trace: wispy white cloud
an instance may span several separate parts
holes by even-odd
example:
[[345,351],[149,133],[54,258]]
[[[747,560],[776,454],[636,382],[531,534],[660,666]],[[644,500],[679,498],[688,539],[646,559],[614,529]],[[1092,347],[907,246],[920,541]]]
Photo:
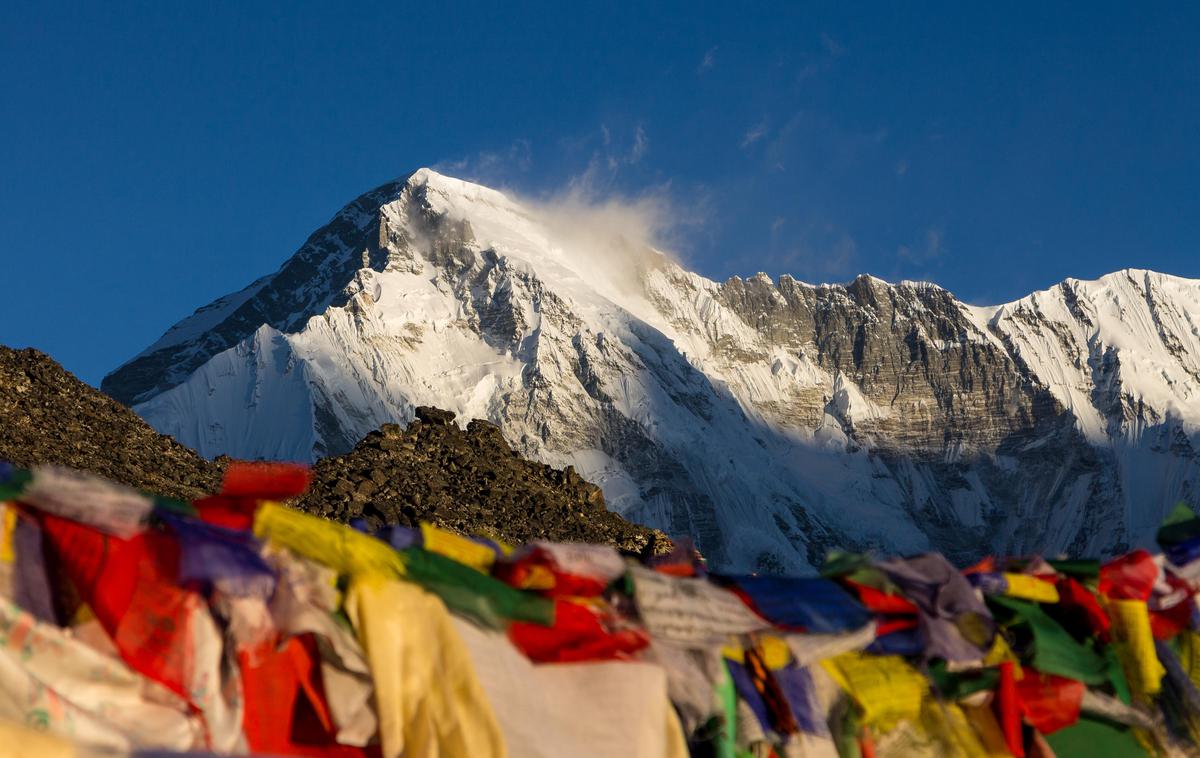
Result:
[[716,61],[716,54],[720,45],[715,45],[706,50],[697,68],[697,73],[703,73],[713,68]]
[[649,149],[649,142],[644,129],[640,123],[636,128],[633,143],[628,156],[629,163],[634,164],[639,162]]
[[822,31],[820,37],[822,47],[831,57],[836,58],[841,56],[845,51],[843,46],[825,31]]
[[757,142],[767,135],[768,131],[768,125],[766,120],[760,122],[746,131],[740,144],[741,148],[746,149]]
[[826,32],[822,32],[820,36],[820,51],[807,56],[807,59],[794,75],[794,81],[796,85],[800,85],[831,69],[837,60],[845,54],[845,47]]
[[610,171],[616,172],[623,166],[632,166],[640,163],[650,149],[650,140],[643,125],[639,124],[635,127],[631,136],[627,142],[620,140],[606,124],[601,124],[600,129],[600,149],[593,157],[593,162],[598,161],[607,166]]

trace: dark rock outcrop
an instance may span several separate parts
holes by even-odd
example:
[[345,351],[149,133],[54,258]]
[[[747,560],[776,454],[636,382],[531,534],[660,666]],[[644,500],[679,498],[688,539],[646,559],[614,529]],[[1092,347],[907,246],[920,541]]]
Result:
[[314,482],[309,493],[293,504],[301,509],[339,521],[362,518],[375,527],[385,524],[415,525],[425,520],[458,532],[486,534],[514,544],[535,540],[604,542],[633,552],[670,546],[663,533],[629,523],[607,509],[601,489],[583,480],[569,465],[564,471],[527,460],[511,449],[498,427],[478,419],[470,422],[465,431],[454,423],[454,414],[437,408],[417,408],[417,419],[405,429],[390,423],[365,438],[349,453],[319,460],[314,467]]
[[49,464],[61,464],[95,473],[110,479],[152,493],[180,499],[192,499],[216,490],[220,483],[220,468],[167,436],[159,434],[126,407],[75,378],[51,358],[34,349],[15,350],[0,345],[0,458],[21,467]]

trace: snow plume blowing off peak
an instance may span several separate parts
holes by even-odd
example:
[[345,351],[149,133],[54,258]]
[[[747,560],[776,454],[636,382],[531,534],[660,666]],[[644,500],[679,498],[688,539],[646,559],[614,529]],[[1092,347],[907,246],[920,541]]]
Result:
[[995,309],[966,306],[942,288],[861,277],[848,284],[811,286],[787,276],[713,281],[691,272],[663,252],[689,220],[662,194],[633,199],[603,198],[579,185],[551,197],[524,199],[425,170],[362,195],[341,210],[276,271],[197,311],[103,381],[103,390],[132,405],[151,425],[210,456],[305,460],[346,450],[383,423],[412,421],[415,406],[431,405],[495,423],[519,453],[558,467],[569,465],[603,489],[609,508],[674,535],[691,534],[714,565],[727,570],[783,572],[809,571],[832,548],[907,554],[936,548],[964,562],[986,553],[1112,553],[1149,541],[1166,510],[1179,500],[1200,503],[1200,282],[1129,270],[1086,283],[1074,280]]
[[680,263],[675,252],[683,229],[696,225],[698,221],[683,214],[664,187],[632,198],[617,194],[602,194],[585,175],[571,181],[564,189],[536,198],[509,191],[510,195],[544,226],[551,246],[556,253],[571,260],[573,268],[588,279],[603,281],[627,295],[642,292],[643,272],[667,262]]

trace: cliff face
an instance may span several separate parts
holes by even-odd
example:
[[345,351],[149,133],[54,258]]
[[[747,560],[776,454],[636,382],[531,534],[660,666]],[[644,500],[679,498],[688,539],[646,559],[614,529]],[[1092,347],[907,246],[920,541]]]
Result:
[[[942,289],[925,283],[892,285],[870,277],[860,277],[845,287],[813,287],[784,276],[777,286],[764,276],[746,281],[735,279],[722,284],[723,301],[761,334],[767,344],[806,358],[835,378],[831,387],[810,386],[793,393],[785,402],[760,403],[758,409],[783,428],[817,428],[836,422],[850,451],[867,450],[895,484],[908,513],[943,552],[967,561],[989,548],[1016,553],[1049,547],[1102,550],[1124,547],[1129,536],[1120,527],[1121,496],[1105,473],[1105,455],[1088,443],[1070,411],[1006,348],[1000,335]],[[1062,528],[1053,523],[1071,498],[1087,503],[1084,521]],[[1047,528],[1059,533],[1047,541]],[[1114,516],[1118,522],[1100,526]]]
[[[928,284],[891,285],[864,275],[845,287],[812,287],[783,276],[777,287],[767,278],[727,281],[721,288],[722,301],[748,324],[753,324],[766,345],[808,358],[827,374],[844,377],[844,384],[831,398],[818,386],[790,407],[780,407],[774,414],[780,424],[811,427],[819,424],[827,406],[863,439],[873,439],[880,448],[896,447],[920,457],[942,458],[948,445],[996,445],[1013,432],[1031,428],[1041,388],[1019,370],[1002,345],[992,342],[947,291]],[[857,399],[861,408],[851,409]]]
[[569,465],[602,488],[609,504],[632,520],[695,537],[714,563],[737,569],[803,570],[832,546],[905,552],[935,548],[965,560],[986,552],[1115,552],[1150,538],[1156,521],[1179,499],[1198,502],[1200,417],[1200,283],[1144,272],[1119,272],[1095,282],[1069,281],[1011,304],[990,308],[969,307],[933,284],[883,282],[865,275],[846,285],[808,285],[787,277],[712,282],[612,230],[606,239],[576,232],[501,193],[422,170],[350,203],[275,273],[198,311],[105,380],[104,390],[131,402],[148,421],[205,454],[306,460],[346,450],[384,423],[407,423],[418,405],[433,405],[495,424],[518,453],[560,468]]

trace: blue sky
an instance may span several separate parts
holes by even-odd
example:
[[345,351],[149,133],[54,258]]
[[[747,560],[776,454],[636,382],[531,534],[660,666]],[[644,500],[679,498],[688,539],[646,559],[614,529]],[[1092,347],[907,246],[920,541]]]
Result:
[[706,276],[790,273],[807,281],[843,281],[858,273],[934,280],[971,302],[1003,302],[1071,276],[1088,278],[1131,265],[1200,278],[1200,6],[1158,4],[1146,11],[1094,2],[1072,4],[816,5],[654,4],[653,8],[605,3],[391,4],[342,9],[318,3],[99,3],[86,5],[12,2],[0,8],[0,256],[7,285],[0,303],[0,344],[40,347],[92,384],[196,308],[276,267],[347,200],[387,180],[424,165],[540,196],[582,182],[598,196],[668,196],[680,219],[671,241],[682,258]]

